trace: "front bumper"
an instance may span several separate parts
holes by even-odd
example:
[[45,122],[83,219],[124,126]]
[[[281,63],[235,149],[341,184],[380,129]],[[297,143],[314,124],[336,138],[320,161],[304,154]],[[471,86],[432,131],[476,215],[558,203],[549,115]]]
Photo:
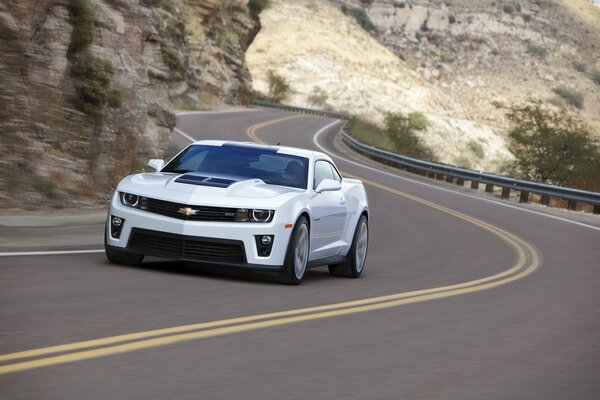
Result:
[[[281,269],[284,263],[287,247],[291,234],[291,229],[286,229],[284,225],[290,221],[279,221],[277,212],[272,222],[268,223],[188,221],[182,220],[127,207],[121,204],[116,193],[111,200],[107,222],[109,225],[111,216],[118,216],[124,220],[119,238],[112,238],[110,226],[106,230],[106,245],[117,250],[127,250],[128,252],[181,260],[202,262],[260,269]],[[258,235],[274,235],[270,256],[259,256],[256,239]],[[222,256],[226,254],[232,257]]]

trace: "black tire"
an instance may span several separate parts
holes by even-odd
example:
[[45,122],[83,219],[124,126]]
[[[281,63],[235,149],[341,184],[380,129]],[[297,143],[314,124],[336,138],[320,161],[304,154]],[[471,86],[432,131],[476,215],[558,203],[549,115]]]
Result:
[[140,265],[144,257],[144,255],[135,254],[127,252],[128,251],[117,250],[108,246],[106,242],[106,238],[107,230],[105,226],[104,245],[105,243],[105,253],[107,258],[111,263],[123,265],[134,266]]
[[[363,272],[366,261],[368,245],[368,221],[365,215],[362,215],[357,224],[354,235],[352,244],[346,257],[345,261],[339,264],[329,265],[329,271],[332,275],[351,278],[358,278]],[[364,251],[364,257],[362,257],[362,265],[358,265],[357,258],[357,249],[359,237],[363,231],[360,229],[365,229],[366,237],[366,241]]]
[[[299,285],[303,280],[306,270],[306,266],[308,263],[308,257],[310,249],[310,232],[307,219],[303,216],[301,216],[294,227],[288,246],[284,263],[284,268],[280,275],[282,282],[291,285]],[[302,241],[302,235],[309,235],[304,239],[307,240],[305,255],[305,263],[304,268],[301,274],[296,274],[296,253],[300,239]]]

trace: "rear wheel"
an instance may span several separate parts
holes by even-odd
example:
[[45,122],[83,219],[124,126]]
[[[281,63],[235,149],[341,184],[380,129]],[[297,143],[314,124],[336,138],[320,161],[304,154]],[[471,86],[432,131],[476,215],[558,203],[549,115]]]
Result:
[[310,239],[308,223],[305,217],[300,217],[295,226],[291,236],[286,255],[284,264],[284,268],[281,274],[282,280],[285,283],[293,285],[297,285],[301,283],[305,275],[309,255]]
[[353,278],[358,278],[363,271],[366,259],[368,246],[368,221],[364,214],[362,215],[359,220],[356,228],[352,244],[344,262],[342,263],[329,266],[329,271],[332,275]]

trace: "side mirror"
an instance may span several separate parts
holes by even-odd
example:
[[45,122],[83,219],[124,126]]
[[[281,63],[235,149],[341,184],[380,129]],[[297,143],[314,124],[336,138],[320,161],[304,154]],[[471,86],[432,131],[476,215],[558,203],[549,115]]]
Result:
[[339,181],[331,179],[323,179],[316,189],[314,190],[318,193],[324,192],[327,191],[336,191],[341,189],[342,187],[341,183]]
[[159,171],[163,168],[165,164],[164,160],[160,159],[150,159],[148,163],[147,162],[147,166],[153,169],[158,172]]

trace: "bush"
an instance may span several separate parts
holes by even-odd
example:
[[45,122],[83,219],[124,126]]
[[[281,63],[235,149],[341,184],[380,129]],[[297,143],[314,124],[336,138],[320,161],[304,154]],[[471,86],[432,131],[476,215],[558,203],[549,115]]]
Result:
[[51,199],[56,198],[57,194],[57,190],[55,184],[45,178],[37,178],[33,184],[33,188],[36,192],[40,193],[46,197]]
[[[563,112],[554,112],[544,107],[540,101],[520,106],[512,106],[506,116],[511,123],[509,150],[514,154],[516,159],[510,169],[519,177],[551,184],[580,186],[581,180],[585,181],[587,185],[598,184],[600,180],[600,167],[597,161],[600,157],[600,148],[592,139],[592,132],[582,121]],[[594,181],[589,180],[595,175]]]
[[508,14],[512,14],[514,11],[514,7],[512,5],[508,4],[503,6],[503,11]]
[[252,93],[252,98],[256,100],[261,100],[266,101],[270,100],[267,95],[262,92],[258,90],[253,90]]
[[448,19],[449,19],[449,23],[452,24],[456,23],[456,18],[452,15],[450,15]]
[[569,88],[565,86],[554,87],[553,92],[562,98],[569,104],[579,109],[584,109],[584,98],[583,94],[575,89]]
[[539,58],[545,58],[548,52],[546,48],[532,44],[529,44],[527,48],[527,53],[528,53]]
[[272,70],[269,70],[267,75],[268,83],[268,99],[275,102],[280,103],[286,100],[290,96],[291,89],[286,79]]
[[364,9],[359,7],[355,7],[350,10],[351,14],[357,22],[364,30],[369,31],[374,31],[375,27]]
[[470,140],[467,145],[468,149],[478,158],[480,159],[484,158],[485,154],[484,148],[483,148],[482,144],[475,140]]
[[405,8],[406,4],[405,2],[395,2],[394,5],[395,8]]
[[113,108],[117,108],[121,107],[122,103],[122,94],[120,90],[118,89],[112,89],[108,94],[108,99],[107,97],[108,105]]
[[578,61],[573,61],[572,64],[575,69],[579,72],[584,73],[587,71],[587,66],[585,63]]
[[421,159],[432,160],[434,157],[433,153],[422,141],[416,134],[417,129],[411,121],[411,116],[405,116],[401,113],[387,113],[384,120],[384,134],[391,140],[395,147],[395,151],[401,154]]
[[427,20],[426,20],[421,24],[420,29],[423,32],[425,32],[429,31]]
[[419,112],[414,112],[410,114],[409,115],[409,120],[410,126],[412,129],[419,130],[423,130],[427,128],[428,124],[429,124],[427,119],[423,113]]
[[532,19],[532,15],[530,14],[527,14],[523,15],[523,18],[526,23],[529,23]]
[[77,51],[87,48],[93,42],[94,36],[94,30],[95,18],[94,11],[88,0],[69,0],[67,5],[69,13],[69,22],[72,26],[70,49]]
[[312,91],[308,98],[309,103],[310,103],[315,106],[320,107],[324,106],[328,99],[328,96],[326,92],[318,86],[314,86]]
[[373,1],[374,0],[360,0],[361,4],[368,6],[372,5]]
[[266,8],[270,7],[271,3],[270,0],[249,0],[248,3],[249,10],[259,13],[266,9]]
[[593,69],[595,70],[590,71],[590,77],[592,80],[594,82],[599,85],[600,85],[600,68]]
[[179,52],[175,47],[170,46],[163,42],[161,45],[161,52],[164,63],[168,66],[170,70],[176,72],[180,72],[183,70],[183,66],[182,61],[180,57]]
[[113,75],[113,67],[110,62],[90,55],[86,55],[79,58],[76,63],[72,66],[70,73],[74,80],[74,85],[79,98],[78,106],[82,111],[92,115],[102,115],[104,106],[107,101],[110,85]]

